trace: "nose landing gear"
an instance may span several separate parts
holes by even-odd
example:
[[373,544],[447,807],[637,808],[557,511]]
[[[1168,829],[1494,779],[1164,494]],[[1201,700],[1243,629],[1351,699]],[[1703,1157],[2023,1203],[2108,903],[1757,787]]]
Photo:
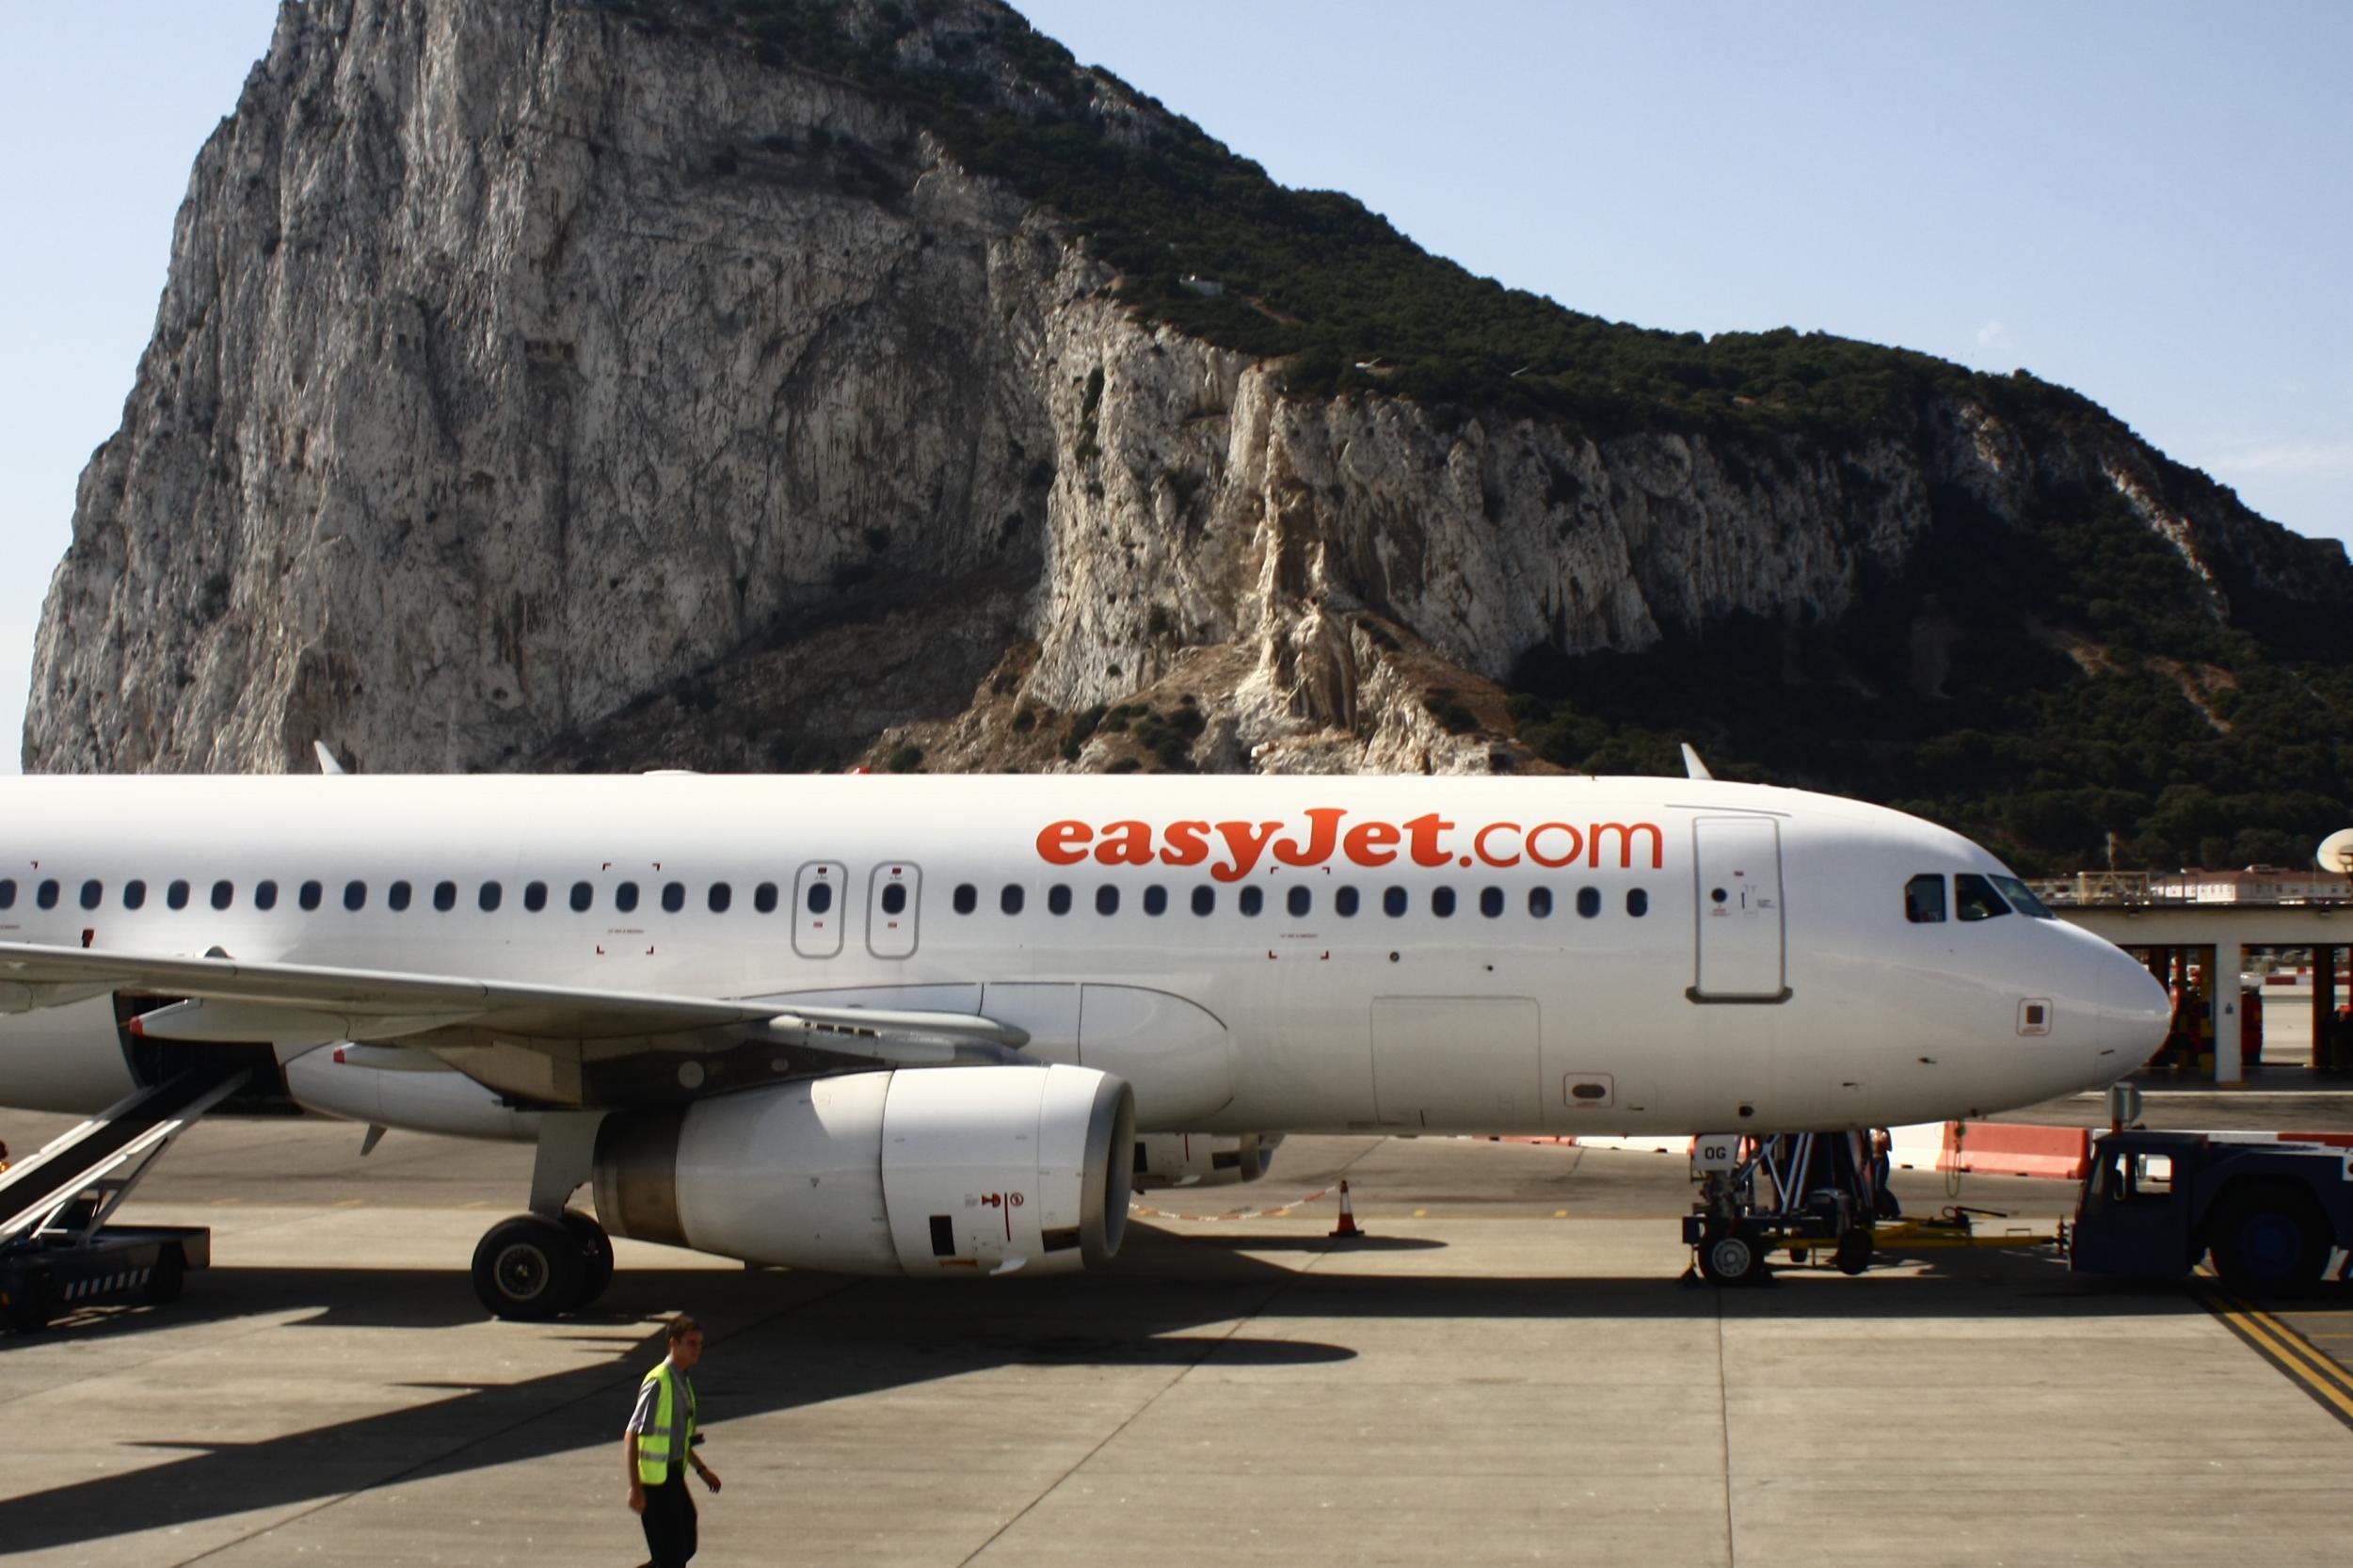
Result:
[[1700,1197],[1683,1223],[1683,1240],[1695,1249],[1697,1273],[1717,1287],[1758,1284],[1768,1278],[1768,1257],[1776,1248],[1788,1247],[1795,1261],[1806,1261],[1816,1244],[1828,1244],[1834,1267],[1850,1275],[1866,1270],[1873,1253],[1871,1223],[1881,1202],[1867,1133],[1844,1133],[1766,1136],[1706,1135],[1693,1141],[1694,1174],[1701,1183]]

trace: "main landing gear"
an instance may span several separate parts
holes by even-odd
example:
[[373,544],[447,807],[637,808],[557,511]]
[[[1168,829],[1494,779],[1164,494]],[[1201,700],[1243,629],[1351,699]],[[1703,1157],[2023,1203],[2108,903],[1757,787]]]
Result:
[[529,1211],[502,1221],[486,1233],[474,1251],[471,1272],[475,1294],[491,1315],[507,1320],[544,1320],[584,1309],[599,1299],[613,1279],[615,1250],[603,1227],[592,1216],[568,1207],[571,1194],[590,1178],[600,1113],[550,1112],[541,1114]]
[[553,1217],[535,1213],[514,1216],[494,1225],[479,1241],[472,1264],[472,1279],[479,1301],[496,1317],[516,1320],[543,1320],[585,1308],[600,1296],[612,1279],[615,1251],[603,1228],[592,1217],[568,1208]]
[[1693,1165],[1702,1193],[1683,1224],[1683,1240],[1695,1249],[1698,1273],[1717,1287],[1757,1284],[1766,1278],[1770,1252],[1785,1246],[1801,1263],[1817,1247],[1828,1247],[1833,1266],[1850,1275],[1867,1269],[1873,1251],[1872,1223],[1881,1203],[1867,1132],[1769,1136],[1710,1135],[1694,1140]]

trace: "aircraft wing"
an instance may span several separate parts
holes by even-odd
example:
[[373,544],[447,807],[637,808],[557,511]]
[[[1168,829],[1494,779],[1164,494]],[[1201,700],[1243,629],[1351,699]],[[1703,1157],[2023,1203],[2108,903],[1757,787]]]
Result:
[[461,1031],[475,1040],[494,1035],[502,1046],[570,1053],[604,1041],[624,1051],[632,1044],[723,1029],[824,1057],[864,1064],[926,1065],[1008,1059],[1029,1041],[1024,1031],[976,1015],[811,1006],[793,1001],[667,995],[312,965],[241,962],[223,956],[168,956],[0,942],[0,1013],[19,1013],[110,993],[145,994],[170,1001],[132,1020],[133,1032],[159,1040],[314,1043],[331,1039],[369,1042],[416,1037],[437,1049],[440,1032]]

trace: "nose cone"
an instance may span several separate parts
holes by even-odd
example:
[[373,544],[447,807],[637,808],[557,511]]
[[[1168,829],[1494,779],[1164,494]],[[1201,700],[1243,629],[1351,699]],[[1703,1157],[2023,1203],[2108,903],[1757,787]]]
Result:
[[2170,1027],[2171,1002],[2166,988],[2142,965],[2120,950],[2112,949],[2104,957],[2101,980],[2100,1062],[2105,1069],[2105,1081],[2112,1081],[2139,1069],[2161,1047]]

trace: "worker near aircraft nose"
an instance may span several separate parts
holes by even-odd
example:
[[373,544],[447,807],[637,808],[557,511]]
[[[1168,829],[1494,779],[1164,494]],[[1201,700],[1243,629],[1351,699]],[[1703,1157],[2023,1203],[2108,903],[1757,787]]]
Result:
[[639,1514],[650,1558],[647,1568],[682,1568],[697,1551],[697,1512],[684,1482],[685,1470],[690,1464],[714,1495],[721,1489],[721,1480],[696,1453],[696,1396],[690,1374],[703,1354],[704,1333],[692,1318],[680,1313],[666,1325],[667,1356],[641,1383],[638,1399],[625,1432],[629,1508]]

